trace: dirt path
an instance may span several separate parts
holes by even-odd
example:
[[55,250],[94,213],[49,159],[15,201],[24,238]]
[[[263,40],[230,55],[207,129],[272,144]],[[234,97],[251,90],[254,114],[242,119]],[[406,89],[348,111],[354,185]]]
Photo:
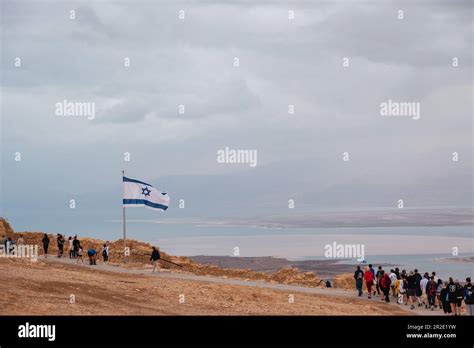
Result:
[[87,264],[82,265],[65,258],[61,259],[51,257],[41,260],[50,263],[56,263],[72,265],[76,267],[106,271],[122,274],[137,275],[156,278],[181,280],[199,282],[204,282],[231,285],[242,286],[254,288],[269,289],[283,291],[287,293],[302,293],[320,295],[341,298],[346,298],[355,301],[360,301],[364,303],[372,303],[380,302],[385,306],[390,306],[397,310],[401,310],[413,315],[444,315],[440,310],[431,311],[423,308],[417,308],[414,310],[410,310],[409,306],[400,305],[393,301],[389,303],[382,302],[378,296],[368,299],[365,295],[362,297],[357,297],[355,291],[350,291],[342,289],[330,288],[313,288],[283,284],[253,281],[249,281],[210,276],[202,276],[185,273],[167,272],[159,272],[152,274],[149,269],[141,269],[125,268],[117,265],[99,264],[95,266],[91,266]]

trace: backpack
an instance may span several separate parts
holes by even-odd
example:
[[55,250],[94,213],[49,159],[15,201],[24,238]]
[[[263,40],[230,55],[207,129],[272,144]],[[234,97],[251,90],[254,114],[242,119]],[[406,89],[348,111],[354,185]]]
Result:
[[407,289],[407,284],[406,280],[402,279],[400,280],[400,284],[399,293],[401,294],[405,294]]
[[415,287],[418,288],[420,287],[420,281],[422,280],[422,276],[420,274],[416,274],[415,273],[414,278]]

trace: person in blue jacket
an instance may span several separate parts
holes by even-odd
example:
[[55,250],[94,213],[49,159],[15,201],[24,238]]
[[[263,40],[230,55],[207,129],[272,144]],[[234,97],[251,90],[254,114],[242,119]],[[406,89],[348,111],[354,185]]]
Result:
[[89,264],[92,265],[96,265],[96,261],[97,251],[94,249],[92,248],[87,251],[87,254],[89,258]]

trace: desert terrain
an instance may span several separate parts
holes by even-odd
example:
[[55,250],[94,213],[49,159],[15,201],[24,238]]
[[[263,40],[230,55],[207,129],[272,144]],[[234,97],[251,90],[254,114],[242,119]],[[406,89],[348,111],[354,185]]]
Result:
[[[2,258],[0,262],[0,295],[0,315],[405,315],[410,313],[394,305],[388,305],[378,300],[369,301],[359,299],[352,293],[353,298],[345,296],[323,295],[247,286],[242,286],[193,280],[171,279],[152,273],[148,267],[149,274],[129,274],[118,271],[105,271],[93,267],[55,261],[12,259]],[[289,301],[292,294],[294,301]]]

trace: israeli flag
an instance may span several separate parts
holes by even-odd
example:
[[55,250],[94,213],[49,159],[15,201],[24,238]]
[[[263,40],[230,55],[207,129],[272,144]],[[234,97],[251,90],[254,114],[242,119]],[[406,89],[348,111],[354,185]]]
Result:
[[170,198],[167,193],[162,193],[151,185],[144,182],[123,176],[123,207],[142,207],[144,206],[153,209],[157,209],[166,210],[168,207],[170,202]]

